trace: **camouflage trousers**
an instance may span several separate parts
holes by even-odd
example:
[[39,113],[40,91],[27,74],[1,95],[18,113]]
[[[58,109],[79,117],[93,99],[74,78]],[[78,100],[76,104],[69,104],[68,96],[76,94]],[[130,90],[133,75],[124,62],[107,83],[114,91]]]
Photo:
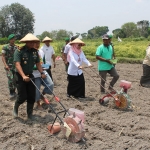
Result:
[[16,86],[16,81],[14,76],[15,72],[16,71],[9,69],[11,70],[6,70],[5,68],[8,80],[8,87],[11,95],[12,94],[15,92]]

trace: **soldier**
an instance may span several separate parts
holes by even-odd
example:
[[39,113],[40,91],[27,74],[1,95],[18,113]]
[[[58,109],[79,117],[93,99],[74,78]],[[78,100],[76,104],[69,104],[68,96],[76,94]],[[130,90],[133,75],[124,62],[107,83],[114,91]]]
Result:
[[6,71],[7,76],[8,80],[8,86],[10,94],[10,99],[14,98],[16,95],[15,91],[16,87],[16,85],[14,77],[15,70],[15,66],[13,62],[13,58],[15,50],[19,49],[18,48],[15,44],[15,35],[13,34],[11,34],[8,36],[9,44],[4,45],[2,49],[2,60],[4,64],[5,67],[4,68]]
[[32,114],[35,100],[35,87],[31,81],[30,82],[31,77],[33,81],[33,68],[35,63],[37,67],[37,68],[41,74],[41,77],[44,78],[46,77],[41,66],[39,56],[37,50],[33,48],[34,46],[35,41],[39,41],[39,39],[30,33],[20,40],[20,42],[26,43],[20,50],[16,50],[14,54],[14,59],[16,70],[16,79],[18,94],[17,99],[15,103],[13,111],[13,115],[15,118],[18,117],[18,110],[19,106],[27,100],[27,111],[28,119],[29,119],[33,120],[34,118]]

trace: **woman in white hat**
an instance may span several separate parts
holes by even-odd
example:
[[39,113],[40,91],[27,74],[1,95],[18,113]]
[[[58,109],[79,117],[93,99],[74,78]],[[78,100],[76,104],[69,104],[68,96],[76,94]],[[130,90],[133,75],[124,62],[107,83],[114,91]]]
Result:
[[68,82],[67,93],[69,97],[72,96],[74,96],[76,98],[85,98],[85,83],[84,76],[82,70],[82,64],[83,62],[89,66],[89,67],[93,66],[91,64],[86,58],[81,48],[83,46],[85,46],[85,43],[79,39],[78,38],[71,42],[70,43],[71,47],[67,56],[67,61],[69,62],[68,73]]

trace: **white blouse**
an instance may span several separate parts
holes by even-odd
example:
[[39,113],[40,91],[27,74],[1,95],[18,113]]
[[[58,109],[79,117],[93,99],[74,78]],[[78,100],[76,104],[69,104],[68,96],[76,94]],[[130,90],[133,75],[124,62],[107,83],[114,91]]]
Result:
[[75,75],[75,76],[83,74],[82,73],[82,69],[77,68],[83,64],[83,62],[89,66],[92,64],[86,59],[86,58],[83,52],[83,51],[79,54],[81,55],[78,55],[71,50],[70,50],[68,54],[70,56],[69,59],[67,58],[68,63],[69,61],[68,74],[71,75]]

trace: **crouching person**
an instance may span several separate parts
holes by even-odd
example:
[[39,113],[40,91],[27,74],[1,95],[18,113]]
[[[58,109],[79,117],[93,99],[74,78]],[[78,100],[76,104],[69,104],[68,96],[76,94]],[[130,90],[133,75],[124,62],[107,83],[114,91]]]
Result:
[[33,110],[35,99],[35,87],[31,81],[30,82],[30,78],[34,78],[32,74],[34,65],[35,63],[38,69],[41,74],[41,77],[44,78],[46,77],[41,66],[39,57],[38,53],[36,49],[34,49],[34,43],[35,41],[39,41],[39,39],[30,33],[23,38],[19,41],[25,43],[25,47],[24,45],[20,50],[16,50],[14,54],[14,61],[16,69],[16,75],[15,73],[18,93],[17,97],[13,110],[13,115],[15,118],[18,117],[18,109],[20,105],[26,101],[27,101],[27,113],[28,119],[34,120],[33,114]]
[[[53,91],[54,84],[51,78],[45,69],[44,71],[43,71],[46,76],[46,78],[42,79],[41,77],[41,73],[38,71],[36,66],[34,66],[33,74],[35,78],[36,92],[35,100],[37,103],[37,109],[42,110],[43,110],[43,108],[40,102],[40,98],[41,99],[43,100],[45,104],[50,104],[47,98],[44,97],[45,94],[47,94],[51,95]],[[43,59],[44,53],[42,50],[38,50],[40,46],[40,42],[35,42],[34,47],[37,51],[39,55],[41,65],[42,64],[44,63],[44,57]],[[41,94],[39,90],[40,90],[41,85],[45,86],[44,87],[43,91],[42,92],[42,96]],[[44,65],[43,66],[44,68]]]

